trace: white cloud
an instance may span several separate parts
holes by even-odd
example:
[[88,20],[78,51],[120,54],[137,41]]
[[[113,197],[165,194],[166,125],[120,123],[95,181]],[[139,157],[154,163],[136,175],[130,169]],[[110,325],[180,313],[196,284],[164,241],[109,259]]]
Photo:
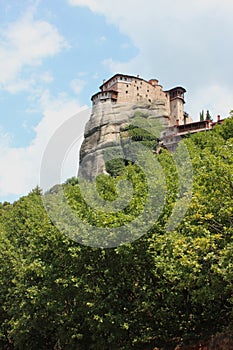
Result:
[[68,47],[68,44],[55,27],[49,23],[43,20],[34,19],[34,11],[30,9],[24,16],[15,22],[9,24],[5,29],[0,32],[0,64],[1,68],[0,75],[0,87],[5,88],[11,92],[19,91],[20,87],[24,90],[26,82],[22,83],[22,79],[20,76],[24,67],[33,66],[40,66],[45,58],[50,57],[58,53],[64,48]]
[[40,85],[48,84],[52,82],[54,78],[51,72],[45,71],[43,72],[36,72],[32,73],[29,77],[15,77],[15,79],[11,80],[4,85],[4,90],[12,94],[14,94],[25,91],[30,93],[32,95],[36,94],[36,91],[38,91]]
[[[26,91],[29,93],[28,98],[35,102],[37,113],[41,113],[41,121],[34,127],[35,137],[27,147],[12,147],[10,135],[4,133],[0,129],[0,196],[3,198],[9,198],[13,199],[28,192],[37,185],[39,184],[40,167],[43,154],[50,139],[58,128],[68,119],[82,109],[78,104],[77,100],[69,98],[65,93],[61,93],[54,97],[43,86],[53,81],[53,76],[51,72],[43,69],[43,63],[45,58],[52,57],[68,47],[68,44],[55,27],[49,23],[43,20],[35,19],[35,7],[28,10],[26,14],[18,20],[11,23],[0,32],[0,88],[15,94],[22,91]],[[67,158],[64,170],[64,176],[71,176],[76,175],[78,160],[78,152],[72,152]],[[78,93],[84,85],[86,83],[80,79],[73,80],[73,87]],[[83,134],[85,121],[81,119],[77,131],[77,138]],[[27,123],[24,122],[22,127],[27,127]]]
[[0,128],[0,155],[4,154],[4,150],[7,146],[8,148],[9,143],[11,142],[11,138],[10,134],[5,132]]
[[104,35],[96,39],[96,44],[101,45],[103,45],[107,40],[106,35],[105,37]]
[[31,77],[27,79],[18,78],[14,80],[8,82],[5,86],[5,90],[10,93],[15,94],[19,92],[26,91],[30,90],[31,89],[35,82],[33,78]]
[[[186,0],[148,0],[145,2],[141,1],[125,0],[112,1],[106,0],[98,1],[100,0],[68,0],[68,3],[73,6],[85,6],[95,12],[102,13],[118,25],[123,25],[125,19],[130,19],[138,21],[140,19],[142,23],[147,18],[158,18],[162,15],[166,15],[169,17],[183,20],[190,19],[194,17],[204,16],[208,15],[210,18],[219,14],[220,13],[231,17],[231,14],[227,14],[226,10],[233,10],[233,4],[227,0],[222,0],[220,4],[218,0],[196,0],[188,3]],[[158,23],[152,23],[155,27]],[[118,22],[120,18],[123,22]],[[149,21],[147,25],[151,25]],[[215,14],[217,10],[218,14]]]
[[[188,101],[195,96],[200,95],[202,90],[207,86],[213,86],[217,83],[221,91],[219,95],[215,93],[215,101],[212,97],[211,104],[222,106],[222,96],[229,95],[233,89],[233,68],[232,64],[233,58],[233,49],[231,44],[233,28],[232,14],[233,8],[233,2],[228,0],[197,0],[193,1],[181,0],[149,0],[145,1],[121,0],[117,1],[101,0],[68,0],[71,6],[86,6],[94,12],[105,16],[107,21],[117,26],[121,32],[129,36],[134,44],[139,49],[139,53],[128,62],[117,62],[111,57],[103,62],[108,66],[111,73],[120,72],[131,74],[139,74],[146,79],[155,77],[159,79],[166,89],[178,85],[182,85],[188,90]],[[187,107],[191,114],[195,113],[194,105],[188,103]],[[219,113],[223,113],[222,109]]]
[[109,68],[111,72],[120,72],[126,74],[130,73],[127,70],[128,63],[124,63],[115,61],[111,58],[108,58],[104,60],[103,59],[102,64],[105,66]]
[[[40,165],[44,151],[50,139],[58,128],[68,119],[78,112],[86,108],[86,107],[80,108],[76,100],[69,99],[65,94],[61,94],[55,98],[52,97],[48,91],[42,95],[40,102],[43,112],[43,116],[40,122],[35,128],[36,135],[29,146],[19,148],[11,147],[9,135],[6,134],[2,135],[0,145],[1,146],[0,159],[1,168],[0,177],[0,196],[7,199],[7,196],[15,196],[15,198],[26,193],[39,184]],[[63,180],[65,176],[69,177],[77,175],[76,172],[78,161],[78,152],[73,153],[69,156],[68,154],[68,160],[65,165]],[[80,128],[77,132],[77,139],[79,139],[83,134],[84,125],[87,120],[80,120]]]
[[83,77],[87,75],[87,72],[83,71],[79,72],[78,75],[77,73],[78,77]]
[[97,11],[99,8],[98,3],[94,0],[70,0],[68,1],[71,5],[76,6],[76,5],[81,6],[87,6],[93,11]]
[[229,112],[233,109],[233,91],[229,87],[220,85],[216,83],[216,84],[203,86],[195,92],[193,93],[192,98],[190,104],[191,109],[195,112],[196,119],[197,121],[199,117],[199,113],[203,110],[209,110],[212,117],[215,122],[219,113],[223,119],[229,116]]
[[40,75],[40,80],[43,82],[47,83],[51,83],[54,79],[53,74],[52,76],[51,72],[46,71],[41,74]]
[[71,87],[73,91],[77,94],[78,94],[82,91],[85,86],[87,82],[85,80],[77,78],[77,79],[72,80],[70,84]]

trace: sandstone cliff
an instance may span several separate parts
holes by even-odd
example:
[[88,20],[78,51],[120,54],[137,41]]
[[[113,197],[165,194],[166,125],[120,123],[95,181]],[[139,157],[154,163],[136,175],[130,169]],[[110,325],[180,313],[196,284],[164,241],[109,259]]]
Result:
[[84,138],[80,151],[80,163],[78,176],[81,176],[89,180],[93,180],[97,174],[106,172],[104,156],[104,151],[109,150],[117,146],[121,147],[122,143],[123,132],[126,126],[132,124],[136,112],[141,111],[148,120],[158,121],[159,124],[167,127],[169,123],[169,114],[164,100],[160,100],[150,103],[141,102],[136,103],[114,103],[110,100],[93,106],[92,113],[89,120],[86,124]]

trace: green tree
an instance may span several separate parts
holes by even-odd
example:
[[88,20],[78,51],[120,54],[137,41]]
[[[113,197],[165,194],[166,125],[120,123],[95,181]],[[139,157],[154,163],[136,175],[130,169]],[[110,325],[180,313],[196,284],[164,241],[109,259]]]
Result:
[[[178,174],[172,155],[165,150],[159,156],[154,155],[166,174],[166,183],[162,184],[153,168],[153,190],[160,186],[166,186],[166,196],[162,213],[147,233],[133,242],[109,249],[87,247],[73,241],[57,229],[45,211],[40,190],[36,189],[13,204],[5,203],[0,206],[0,349],[32,350],[37,349],[80,350],[84,349],[107,350],[141,350],[154,348],[173,349],[179,344],[188,344],[233,327],[232,295],[233,277],[232,261],[233,245],[233,166],[232,117],[211,131],[192,135],[185,140],[192,162],[194,179],[192,201],[184,218],[172,232],[167,232],[166,225],[177,199],[178,183]],[[91,225],[102,227],[121,227],[138,217],[144,209],[149,193],[145,174],[140,166],[130,164],[119,177],[100,175],[95,183],[85,188],[87,197],[93,195],[93,188],[97,189],[99,197],[112,203],[119,194],[118,181],[125,180],[132,182],[133,197],[121,211],[106,212],[92,207],[83,199],[79,181],[72,179],[63,186],[66,199],[76,214]],[[50,202],[58,212],[56,219],[58,223],[67,215],[63,207],[58,208],[56,199],[62,186],[58,186],[46,194],[55,200]],[[123,192],[119,195],[123,198],[128,194]],[[76,234],[82,234],[76,226]]]
[[206,115],[206,120],[212,120],[211,116],[209,112],[209,110],[207,110]]
[[233,111],[231,111],[229,115],[229,118],[226,118],[223,123],[223,124],[216,127],[216,132],[218,132],[223,139],[226,140],[233,138]]
[[204,121],[204,111],[203,109],[200,113],[200,121]]

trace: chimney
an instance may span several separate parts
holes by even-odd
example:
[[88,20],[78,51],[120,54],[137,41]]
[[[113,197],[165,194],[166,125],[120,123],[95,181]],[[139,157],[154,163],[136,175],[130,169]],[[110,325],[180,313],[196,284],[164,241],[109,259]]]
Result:
[[217,122],[219,123],[221,119],[221,116],[219,114],[217,117]]
[[186,112],[184,112],[184,125],[186,125],[188,116],[188,113]]
[[153,86],[159,85],[158,84],[158,80],[156,79],[150,79],[148,82]]

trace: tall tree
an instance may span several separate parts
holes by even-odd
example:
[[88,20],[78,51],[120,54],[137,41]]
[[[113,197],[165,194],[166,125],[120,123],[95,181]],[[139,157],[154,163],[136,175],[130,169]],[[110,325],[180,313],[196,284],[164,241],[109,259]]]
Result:
[[204,111],[203,109],[200,113],[200,121],[204,121]]

